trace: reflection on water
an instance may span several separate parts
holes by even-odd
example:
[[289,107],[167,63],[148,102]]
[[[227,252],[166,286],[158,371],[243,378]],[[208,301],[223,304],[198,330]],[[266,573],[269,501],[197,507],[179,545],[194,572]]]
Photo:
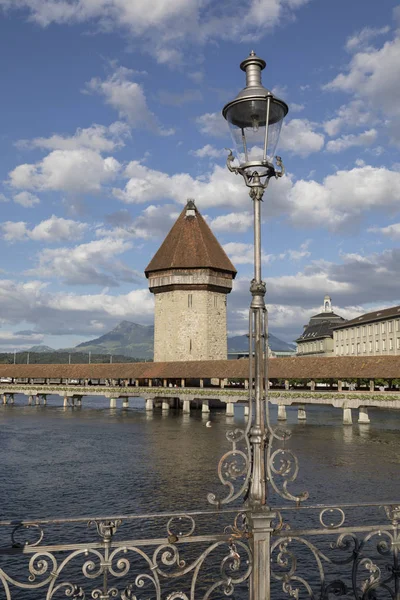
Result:
[[[0,497],[3,519],[10,518],[145,512],[167,510],[207,509],[206,493],[220,491],[216,470],[220,456],[230,448],[224,436],[230,428],[244,425],[243,408],[239,407],[234,417],[227,417],[222,409],[203,416],[199,410],[188,415],[176,410],[145,412],[142,399],[131,399],[129,409],[109,409],[109,401],[104,398],[84,398],[82,407],[61,407],[59,397],[49,397],[47,406],[26,406],[26,398],[19,396],[13,406],[0,406]],[[328,503],[400,499],[400,482],[399,478],[400,450],[398,427],[400,415],[396,412],[370,410],[371,425],[342,426],[342,410],[322,407],[307,407],[307,422],[297,423],[297,408],[287,408],[288,426],[293,435],[286,444],[298,455],[300,466],[298,481],[292,487],[293,492],[310,491],[310,502]],[[276,423],[276,407],[271,407],[272,417]],[[209,418],[213,422],[210,429],[204,425]]]

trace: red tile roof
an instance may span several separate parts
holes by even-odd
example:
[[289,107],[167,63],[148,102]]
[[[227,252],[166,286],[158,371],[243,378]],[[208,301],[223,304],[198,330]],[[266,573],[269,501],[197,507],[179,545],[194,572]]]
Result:
[[[56,378],[97,379],[101,378],[118,379],[181,379],[235,378],[248,379],[248,359],[234,360],[165,362],[161,363],[148,362],[144,363],[86,364],[73,365],[61,364],[43,365],[39,364],[27,365],[0,364],[0,377],[31,378]],[[270,379],[278,378],[287,379],[295,378],[308,380],[322,378],[342,379],[351,378],[400,378],[400,355],[398,356],[341,357],[330,357],[326,358],[317,356],[303,357],[279,358],[269,360],[268,369]]]
[[196,216],[186,216],[187,205],[183,210],[162,244],[144,271],[147,278],[151,272],[173,269],[191,269],[208,268],[231,273],[233,278],[236,276],[236,270],[209,227],[194,204],[190,205]]

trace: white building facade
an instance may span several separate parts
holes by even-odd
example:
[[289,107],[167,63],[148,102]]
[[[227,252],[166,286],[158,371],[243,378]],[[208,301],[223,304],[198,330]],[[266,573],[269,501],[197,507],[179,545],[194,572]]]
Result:
[[334,352],[335,356],[361,356],[394,355],[400,354],[400,306],[396,306],[391,308],[372,312],[348,321],[334,328],[333,333],[333,338]]

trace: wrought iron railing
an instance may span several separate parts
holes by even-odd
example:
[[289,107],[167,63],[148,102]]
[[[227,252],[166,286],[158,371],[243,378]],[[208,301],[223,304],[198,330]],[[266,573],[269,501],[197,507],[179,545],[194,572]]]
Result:
[[384,598],[400,599],[400,573],[398,555],[400,544],[399,530],[400,502],[375,504],[348,504],[340,506],[319,505],[307,507],[276,509],[277,519],[271,541],[271,597],[278,598],[282,597],[326,599],[333,596],[351,598],[358,600]]
[[247,583],[252,568],[245,514],[232,509],[223,511],[116,516],[92,519],[61,519],[17,522],[11,521],[0,522],[0,580],[2,588],[0,599],[26,598],[32,600],[59,598],[98,599],[120,598],[124,600],[154,599],[159,600],[214,598],[225,596],[246,597]]
[[[229,597],[241,600],[251,597],[252,550],[252,534],[248,524],[251,514],[248,510],[231,509],[226,510],[115,516],[90,520],[86,518],[0,522],[0,597],[9,600],[16,598],[37,600],[63,598],[107,600],[114,597],[123,600],[203,600]],[[274,509],[270,545],[270,559],[262,567],[270,572],[272,598],[308,598],[324,600],[333,596],[361,600],[385,598],[400,600],[399,533],[400,503],[391,502],[380,504],[359,504],[280,507]]]

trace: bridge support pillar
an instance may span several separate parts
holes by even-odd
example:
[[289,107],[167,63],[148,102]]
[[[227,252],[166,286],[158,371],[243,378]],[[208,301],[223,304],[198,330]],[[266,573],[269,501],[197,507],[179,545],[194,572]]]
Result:
[[202,403],[202,412],[203,414],[207,414],[210,413],[209,402],[208,400],[203,400]]
[[249,406],[248,404],[244,406],[244,416],[248,416],[249,414]]
[[40,405],[40,399],[39,395],[36,395],[35,398],[35,405]]
[[43,405],[47,405],[47,396],[45,395],[42,396],[43,400]]
[[278,405],[278,421],[283,421],[287,419],[286,410],[286,406],[284,405]]
[[226,416],[234,416],[234,404],[231,402],[227,402],[226,405]]
[[361,407],[360,406],[359,411],[358,423],[363,424],[368,424],[370,423],[370,419],[368,413],[368,409],[365,407]]
[[162,402],[162,411],[169,411],[170,407],[170,404],[168,399],[163,399]]
[[343,407],[343,424],[346,425],[352,425],[352,413],[351,408],[345,407]]
[[3,404],[6,405],[7,403],[7,394],[3,394]]
[[75,404],[77,407],[81,407],[82,405],[82,399],[81,397],[77,397],[75,400]]
[[68,406],[68,396],[64,396],[63,402],[63,406],[66,407]]
[[124,409],[128,409],[129,407],[129,398],[125,398],[123,399],[122,408]]
[[185,399],[183,402],[183,413],[186,414],[190,414],[191,407],[190,404],[190,400]]
[[298,409],[298,421],[305,421],[306,419],[306,411],[304,406],[299,406]]
[[154,410],[154,406],[153,399],[146,399],[146,411],[151,412]]
[[28,400],[28,405],[32,405],[33,399],[32,395],[29,395]]
[[117,406],[117,399],[115,398],[110,398],[110,409],[115,409]]

